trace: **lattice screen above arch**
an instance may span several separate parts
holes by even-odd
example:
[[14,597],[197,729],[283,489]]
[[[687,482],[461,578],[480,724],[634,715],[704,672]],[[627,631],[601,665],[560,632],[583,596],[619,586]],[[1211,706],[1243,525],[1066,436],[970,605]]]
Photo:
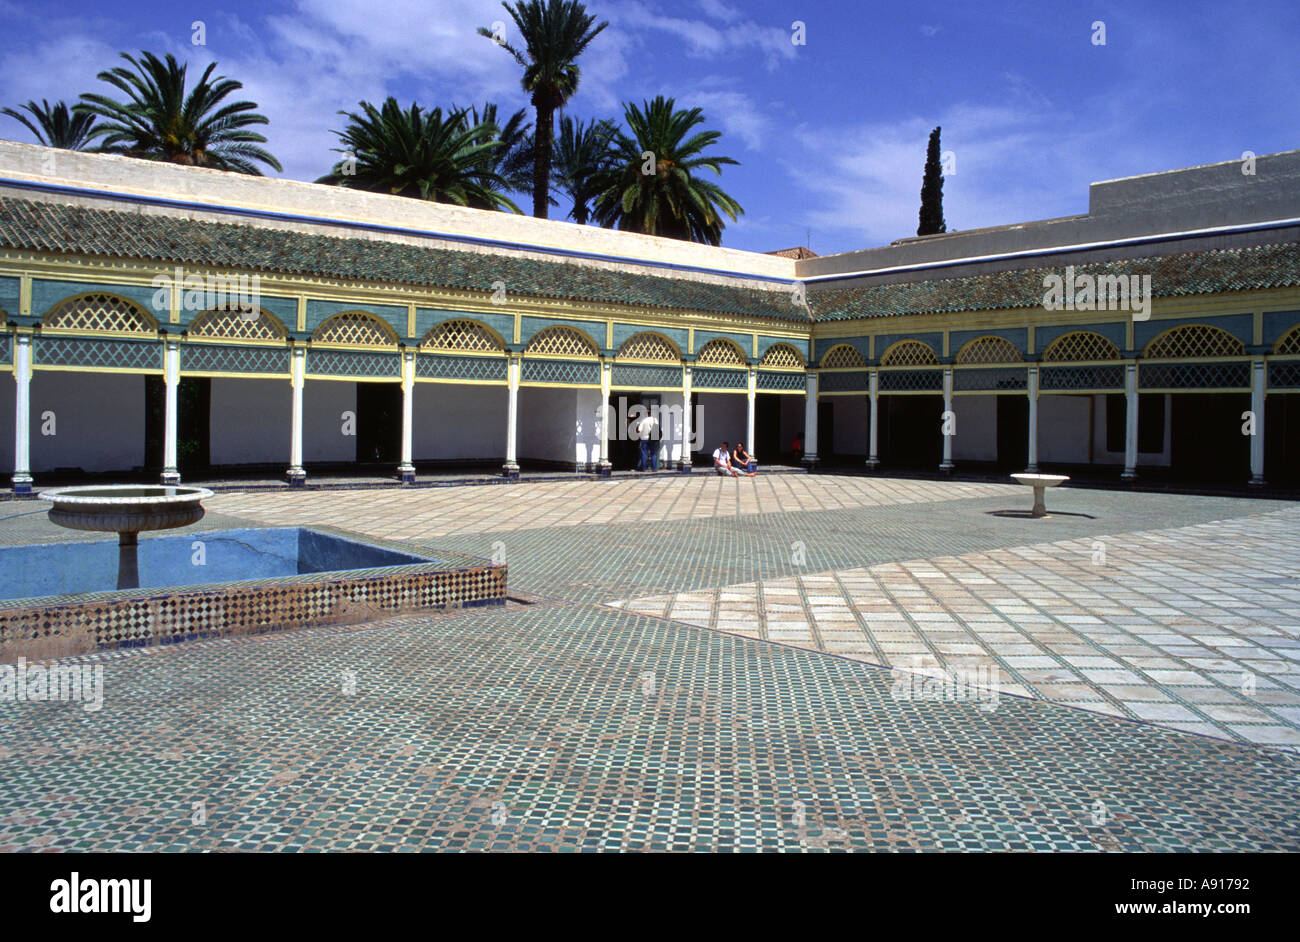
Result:
[[680,351],[669,341],[660,335],[649,332],[642,332],[632,336],[620,347],[617,356],[622,359],[672,363],[680,363]]
[[313,342],[353,345],[384,346],[397,344],[398,338],[392,327],[374,315],[361,311],[350,311],[331,316],[319,325],[312,336]]
[[1194,324],[1174,328],[1153,339],[1144,350],[1143,357],[1149,359],[1196,358],[1235,356],[1245,355],[1245,348],[1241,341],[1222,328],[1210,325]]
[[545,329],[537,334],[525,347],[525,354],[585,358],[598,356],[600,350],[591,339],[577,329],[565,326],[553,326]]
[[908,340],[899,342],[890,347],[883,355],[881,359],[881,366],[915,366],[938,365],[938,358],[933,348],[924,342]]
[[829,369],[840,368],[859,368],[866,365],[866,360],[858,349],[848,344],[840,344],[831,348],[821,359],[821,367]]
[[747,366],[748,361],[742,349],[732,341],[724,338],[715,338],[707,343],[702,347],[697,356],[697,364],[707,366],[734,366],[742,367]]
[[788,344],[778,343],[769,348],[760,360],[760,367],[766,369],[803,369],[806,365],[804,358],[794,347]]
[[1278,339],[1273,349],[1273,353],[1279,355],[1300,355],[1300,326],[1297,326]]
[[1044,351],[1042,357],[1043,362],[1070,362],[1115,360],[1120,358],[1120,351],[1117,345],[1103,335],[1090,331],[1072,331],[1051,342]]
[[219,308],[204,312],[193,320],[187,330],[188,334],[195,337],[210,337],[228,339],[274,341],[283,340],[287,335],[285,328],[274,316],[261,309],[248,309],[238,310]]
[[132,301],[108,293],[91,293],[67,299],[61,302],[43,316],[42,323],[45,327],[85,331],[155,334],[158,329],[158,323],[150,314]]
[[451,319],[438,324],[427,332],[421,343],[422,348],[433,350],[472,352],[498,352],[504,349],[503,343],[493,331],[481,323],[467,319]]
[[997,364],[1022,362],[1022,358],[1014,344],[1004,338],[991,335],[977,338],[964,345],[956,356],[956,363],[961,364]]

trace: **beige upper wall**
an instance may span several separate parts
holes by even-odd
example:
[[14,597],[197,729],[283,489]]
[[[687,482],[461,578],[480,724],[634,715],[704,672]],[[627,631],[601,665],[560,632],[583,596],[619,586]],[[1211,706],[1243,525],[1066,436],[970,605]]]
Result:
[[382,225],[514,243],[535,248],[611,256],[637,261],[719,270],[739,275],[794,280],[795,264],[792,259],[552,220],[427,202],[324,185],[181,166],[113,155],[89,154],[0,140],[0,177],[85,190],[173,200],[374,225]]

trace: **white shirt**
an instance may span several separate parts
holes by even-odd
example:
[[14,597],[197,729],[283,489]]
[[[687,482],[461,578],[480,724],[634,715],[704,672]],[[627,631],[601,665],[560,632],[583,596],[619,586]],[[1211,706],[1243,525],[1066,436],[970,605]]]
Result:
[[714,461],[725,467],[730,467],[730,455],[728,451],[720,447],[713,454]]

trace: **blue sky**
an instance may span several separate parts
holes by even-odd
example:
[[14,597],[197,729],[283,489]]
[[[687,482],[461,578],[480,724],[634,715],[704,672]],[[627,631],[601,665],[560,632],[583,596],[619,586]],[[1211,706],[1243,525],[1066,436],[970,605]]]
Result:
[[[1300,147],[1300,5],[1293,0],[1129,2],[876,2],[861,0],[590,0],[588,8],[611,24],[583,59],[583,83],[569,110],[580,117],[619,115],[619,102],[666,94],[704,110],[710,126],[725,132],[719,151],[742,161],[721,179],[747,213],[724,233],[724,245],[762,251],[809,243],[821,255],[878,245],[915,233],[925,143],[931,127],[943,125],[943,149],[953,151],[956,172],[944,184],[948,228],[967,229],[1086,212],[1089,182]],[[119,51],[172,52],[201,68],[214,58],[272,121],[266,133],[289,178],[311,180],[329,168],[340,111],[391,94],[429,106],[497,101],[509,110],[526,105],[512,59],[473,29],[507,18],[497,0],[311,0],[191,3],[166,0],[33,3],[0,0],[0,101],[13,105],[31,98],[69,99],[101,86],[94,74],[116,64]],[[0,136],[30,140],[18,123],[0,117]],[[192,21],[206,24],[206,47],[192,45]],[[806,23],[806,46],[790,42],[795,20]],[[1094,45],[1092,23],[1105,22],[1106,45]]]

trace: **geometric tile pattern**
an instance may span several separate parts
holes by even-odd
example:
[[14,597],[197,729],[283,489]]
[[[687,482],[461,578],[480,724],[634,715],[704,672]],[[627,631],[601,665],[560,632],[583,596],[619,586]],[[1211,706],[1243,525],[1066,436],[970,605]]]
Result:
[[1042,352],[1042,362],[1083,362],[1110,361],[1120,359],[1120,350],[1111,340],[1093,331],[1072,331],[1054,340]]
[[822,369],[862,367],[866,365],[866,360],[857,348],[849,344],[840,344],[833,347],[822,357],[820,365]]
[[611,369],[611,385],[618,387],[645,388],[665,387],[680,389],[682,385],[682,366],[645,366],[631,365],[615,362]]
[[306,374],[375,377],[396,377],[401,375],[401,361],[395,354],[363,351],[346,351],[309,349],[307,353]]
[[747,362],[746,355],[736,343],[726,338],[715,338],[704,345],[700,350],[697,356],[697,363],[702,366],[744,366]]
[[288,349],[199,343],[181,345],[181,371],[186,372],[233,372],[288,375],[290,368]]
[[103,331],[154,334],[158,329],[156,321],[135,303],[114,295],[94,293],[67,299],[59,303],[43,316],[42,323],[45,327],[84,331]]
[[1241,341],[1225,329],[1213,325],[1193,324],[1174,328],[1161,334],[1148,343],[1143,353],[1144,359],[1186,359],[1240,356],[1245,355],[1245,348]]
[[622,359],[672,363],[679,363],[681,354],[674,345],[658,334],[644,332],[633,335],[620,347],[617,353],[618,358]]
[[881,358],[881,366],[886,367],[919,366],[938,365],[938,357],[931,346],[921,341],[906,340],[895,344],[885,351]]
[[227,339],[276,341],[283,340],[286,335],[285,329],[274,316],[264,311],[249,309],[242,310],[214,309],[197,316],[188,326],[187,333],[193,337],[213,337]]
[[1226,389],[1231,388],[1248,389],[1250,384],[1250,365],[1243,362],[1197,363],[1191,364],[1153,364],[1144,362],[1140,364],[1138,371],[1139,388],[1148,389]]
[[990,335],[977,338],[964,345],[956,356],[956,364],[994,364],[1020,362],[1022,358],[1016,346],[1004,338]]
[[593,360],[581,361],[524,358],[521,362],[521,382],[532,383],[552,383],[574,385],[600,385],[600,365]]
[[1047,390],[1102,389],[1122,389],[1124,385],[1124,368],[1120,366],[1045,366],[1040,369],[1040,388]]
[[696,368],[693,372],[692,383],[694,387],[702,389],[746,389],[748,385],[748,373],[744,370],[737,370],[706,368]]
[[161,345],[155,342],[108,339],[88,339],[65,337],[44,336],[33,339],[33,362],[41,365],[74,366],[162,371]]
[[776,344],[767,351],[761,359],[759,366],[765,369],[792,369],[803,370],[806,364],[802,355],[793,347],[787,344]]
[[398,341],[397,335],[389,324],[372,314],[361,311],[350,311],[334,315],[328,318],[317,327],[312,336],[313,342],[354,346],[355,345],[384,346],[395,345]]
[[1035,697],[1086,710],[1144,721],[1186,732],[1300,751],[1300,583],[1293,564],[1300,555],[1300,511],[1293,510],[1177,529],[1122,534],[806,575],[615,602],[619,608],[746,636],[806,647],[899,670],[983,671],[998,678],[1001,693]]
[[504,382],[507,378],[507,363],[505,357],[475,356],[442,356],[423,353],[415,358],[416,376],[431,378],[470,379],[498,381]]
[[943,387],[943,375],[941,370],[881,370],[878,375],[878,387],[881,392],[891,391],[895,392],[910,391],[940,391]]
[[1273,361],[1268,363],[1268,376],[1267,383],[1269,388],[1300,388],[1300,361],[1278,362]]
[[1027,374],[1024,368],[1008,368],[1006,369],[962,369],[954,370],[954,389],[962,391],[976,390],[1027,389]]
[[756,385],[758,389],[770,391],[786,391],[801,392],[805,391],[807,386],[806,375],[802,372],[770,372],[760,369],[757,373]]
[[421,343],[421,347],[433,350],[485,352],[499,351],[503,349],[500,339],[490,330],[479,322],[463,319],[452,319],[437,325],[428,331]]

